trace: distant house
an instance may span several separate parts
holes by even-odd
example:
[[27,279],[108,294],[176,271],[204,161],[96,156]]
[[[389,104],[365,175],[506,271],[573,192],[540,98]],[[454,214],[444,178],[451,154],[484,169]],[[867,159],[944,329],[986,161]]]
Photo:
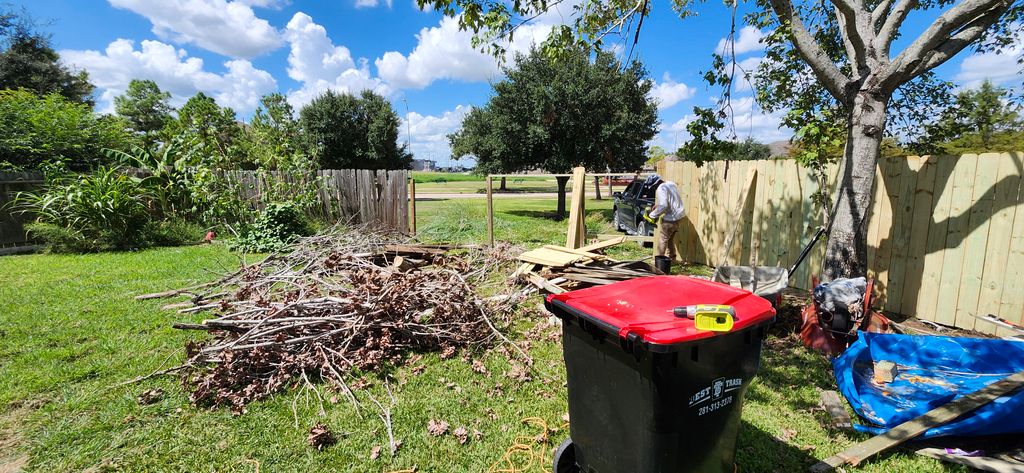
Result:
[[437,168],[436,161],[424,159],[412,159],[412,170],[417,171],[435,171]]
[[787,140],[783,140],[777,141],[767,144],[770,150],[770,157],[775,158],[781,158],[788,157],[791,149],[792,149],[792,144]]

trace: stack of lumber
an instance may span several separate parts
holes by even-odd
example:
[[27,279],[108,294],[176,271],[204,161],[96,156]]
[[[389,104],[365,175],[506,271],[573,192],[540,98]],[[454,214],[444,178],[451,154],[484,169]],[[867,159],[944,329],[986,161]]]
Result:
[[624,280],[660,274],[655,268],[643,261],[618,261],[601,253],[606,249],[627,241],[626,236],[619,236],[573,249],[552,245],[548,245],[521,253],[517,258],[524,263],[516,270],[513,276],[517,279],[533,285],[543,292],[552,293],[559,293],[591,286],[604,285]]

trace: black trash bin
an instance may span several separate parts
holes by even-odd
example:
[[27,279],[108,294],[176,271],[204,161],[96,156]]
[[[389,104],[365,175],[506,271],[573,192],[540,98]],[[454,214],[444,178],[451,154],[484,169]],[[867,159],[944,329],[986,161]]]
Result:
[[[761,346],[769,323],[776,313],[768,301],[739,288],[685,276],[653,276],[549,296],[545,306],[563,321],[563,349],[567,371],[570,437],[556,453],[555,472],[624,473],[732,472],[743,396],[759,365]],[[698,304],[732,305],[736,312],[735,323],[730,332],[710,332],[695,329],[693,320],[673,316],[673,308]]]

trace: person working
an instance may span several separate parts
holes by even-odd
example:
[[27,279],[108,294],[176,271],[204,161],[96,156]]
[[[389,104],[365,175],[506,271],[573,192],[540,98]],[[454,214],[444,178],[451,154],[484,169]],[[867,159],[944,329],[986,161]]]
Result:
[[670,181],[663,181],[656,173],[647,178],[644,185],[652,188],[656,186],[655,203],[654,208],[644,215],[644,219],[651,223],[656,223],[657,218],[662,217],[661,223],[657,225],[655,244],[656,248],[656,264],[663,272],[668,273],[672,259],[676,256],[674,241],[681,221],[685,215],[685,211],[682,199],[676,184]]

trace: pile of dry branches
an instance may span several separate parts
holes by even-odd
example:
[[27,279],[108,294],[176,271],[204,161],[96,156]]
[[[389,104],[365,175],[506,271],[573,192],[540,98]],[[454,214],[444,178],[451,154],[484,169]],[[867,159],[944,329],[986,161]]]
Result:
[[488,276],[507,270],[514,252],[502,247],[491,249],[401,243],[393,236],[364,227],[347,229],[340,227],[326,233],[301,240],[289,253],[272,255],[257,264],[247,265],[215,282],[181,290],[143,296],[139,298],[186,294],[191,301],[171,305],[183,313],[214,311],[218,317],[195,323],[174,324],[178,328],[211,331],[212,340],[188,344],[185,383],[193,402],[202,405],[227,405],[238,412],[248,403],[314,377],[330,381],[355,402],[345,378],[352,369],[373,370],[384,364],[399,362],[408,351],[440,351],[442,358],[454,355],[457,350],[491,344],[505,338],[497,328],[505,323],[509,308],[518,301],[513,288]]

